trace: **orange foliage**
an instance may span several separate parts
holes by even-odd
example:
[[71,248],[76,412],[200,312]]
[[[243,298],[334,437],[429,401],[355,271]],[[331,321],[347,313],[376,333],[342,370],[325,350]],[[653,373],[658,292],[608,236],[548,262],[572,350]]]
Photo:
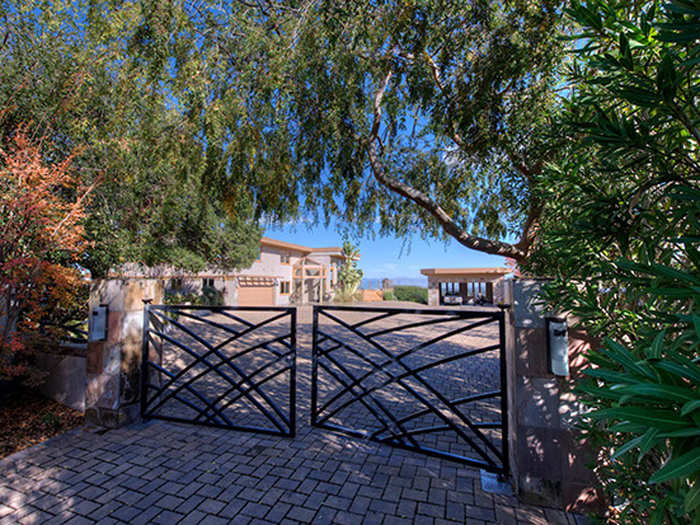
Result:
[[85,216],[84,200],[91,189],[81,189],[77,179],[70,169],[72,157],[57,163],[46,163],[42,157],[39,145],[31,141],[21,129],[9,151],[0,150],[0,378],[20,377],[29,382],[35,381],[39,374],[31,368],[31,354],[33,349],[28,336],[37,329],[37,322],[53,310],[74,300],[80,287],[82,279],[76,263],[88,246],[81,223]]

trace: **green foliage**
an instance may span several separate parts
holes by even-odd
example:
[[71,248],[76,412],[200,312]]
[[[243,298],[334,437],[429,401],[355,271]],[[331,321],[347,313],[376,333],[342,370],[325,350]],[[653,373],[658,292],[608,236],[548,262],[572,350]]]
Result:
[[198,304],[208,306],[221,306],[224,304],[223,297],[223,293],[219,290],[213,287],[204,286],[198,300]]
[[84,225],[92,245],[80,263],[98,277],[111,267],[124,262],[166,263],[196,271],[209,264],[226,268],[247,267],[255,258],[261,232],[253,218],[256,208],[255,195],[220,156],[225,142],[215,123],[217,108],[202,105],[213,96],[208,90],[209,67],[218,67],[199,51],[184,8],[160,1],[90,2],[0,0],[0,131],[0,147],[6,147],[20,126],[30,123],[37,135],[46,137],[42,144],[46,158],[59,160],[78,150],[74,162],[84,187],[95,184]]
[[222,306],[224,303],[223,293],[214,287],[206,286],[202,287],[201,291],[197,291],[194,287],[186,286],[181,289],[166,289],[164,295],[164,303],[167,305],[182,305],[186,304],[208,306]]
[[360,255],[358,249],[346,240],[343,245],[343,262],[338,272],[338,288],[336,296],[341,302],[347,302],[354,299],[357,294],[359,286],[361,282],[363,274],[362,270],[357,267],[357,262]]
[[[140,56],[167,87],[206,146],[206,164],[219,168],[206,172],[207,180],[237,201],[245,191],[254,196],[255,212],[275,222],[304,214],[327,223],[335,217],[356,232],[375,231],[405,235],[417,232],[426,237],[456,235],[444,229],[427,208],[388,188],[374,176],[374,166],[381,165],[386,174],[424,193],[429,201],[440,206],[464,235],[477,232],[499,238],[519,232],[535,198],[532,187],[545,143],[537,139],[537,131],[549,128],[549,110],[554,103],[562,45],[555,35],[561,21],[561,1],[528,2],[362,1],[348,2],[325,0],[301,5],[298,1],[201,3],[195,7],[152,0],[152,11],[132,34]],[[375,107],[375,95],[389,73],[389,81],[380,103],[381,122]],[[370,143],[378,147],[378,162],[370,166]]]
[[425,304],[428,304],[428,292],[427,288],[416,286],[394,286],[394,294],[397,301],[406,301]]
[[698,520],[700,432],[699,296],[700,292],[700,178],[697,94],[700,87],[700,49],[697,44],[700,7],[696,2],[676,1],[666,4],[594,0],[572,3],[567,14],[580,26],[574,39],[575,59],[567,76],[572,95],[553,131],[566,148],[566,156],[546,166],[538,185],[545,207],[536,249],[524,270],[552,278],[543,298],[556,310],[571,312],[589,333],[605,341],[590,352],[589,380],[579,387],[590,410],[581,423],[587,435],[600,449],[596,469],[604,489],[615,507],[615,520],[627,523],[689,523]]
[[396,300],[396,297],[394,291],[390,290],[384,290],[383,293],[383,300],[388,301],[392,301]]

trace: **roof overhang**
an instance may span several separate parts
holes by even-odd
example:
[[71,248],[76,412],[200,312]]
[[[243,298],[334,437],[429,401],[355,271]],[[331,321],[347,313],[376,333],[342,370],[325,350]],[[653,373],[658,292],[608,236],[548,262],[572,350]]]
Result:
[[308,254],[312,252],[312,249],[306,246],[299,245],[266,237],[261,237],[260,243],[263,245],[269,246],[277,248],[293,250]]
[[430,277],[446,279],[454,278],[487,279],[497,279],[513,272],[509,269],[504,267],[491,267],[489,268],[429,268],[420,270],[421,274]]

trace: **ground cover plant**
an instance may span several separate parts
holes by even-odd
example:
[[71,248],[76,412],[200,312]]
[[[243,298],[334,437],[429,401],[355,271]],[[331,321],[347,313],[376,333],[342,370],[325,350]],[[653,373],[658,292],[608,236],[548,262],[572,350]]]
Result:
[[583,431],[600,452],[594,467],[611,505],[611,521],[626,523],[697,523],[700,505],[700,256],[700,136],[697,98],[700,87],[699,3],[684,0],[667,3],[595,0],[571,3],[568,15],[577,27],[572,46],[575,51],[567,78],[572,91],[554,131],[568,155],[545,166],[540,187],[547,204],[534,254],[523,266],[528,272],[552,277],[544,297],[552,308],[568,313],[602,342],[591,351],[587,381],[578,388],[590,410],[581,421]]

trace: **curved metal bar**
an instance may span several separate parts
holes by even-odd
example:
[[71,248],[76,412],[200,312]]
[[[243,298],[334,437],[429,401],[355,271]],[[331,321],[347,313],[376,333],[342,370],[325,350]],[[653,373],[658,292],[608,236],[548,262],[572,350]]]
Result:
[[[263,366],[259,368],[248,376],[251,379],[270,367],[280,362],[293,354],[293,351],[289,351],[277,360],[268,362]],[[215,406],[222,400],[228,396],[238,388],[230,387],[217,397],[214,402]],[[268,376],[267,378],[256,383],[258,386],[267,381],[272,376]],[[280,371],[285,371],[291,368],[289,366],[285,366]],[[232,402],[238,399],[243,394],[240,394],[234,398]],[[224,409],[233,403],[224,404],[223,409]]]
[[[452,403],[456,406],[466,403],[494,397],[497,397],[501,395],[501,390],[496,391],[491,391],[486,393],[463,397],[452,401]],[[410,415],[404,417],[399,420],[402,423],[404,423],[430,413],[430,409],[425,409]]]
[[[390,410],[388,410],[380,400],[372,396],[369,397],[401,431],[405,431],[405,429],[397,420],[393,415]],[[330,361],[353,381],[357,378],[336,360],[331,356],[327,355],[326,358]],[[358,396],[351,390],[347,390],[347,383],[341,382],[346,387],[346,391],[352,396],[353,396],[352,401],[361,400],[365,398],[369,392],[361,384],[357,385],[363,392],[362,396]],[[409,439],[414,446],[418,446],[418,443],[409,436]],[[333,416],[329,416],[320,420],[321,423]],[[388,425],[384,424],[386,429],[389,429]]]
[[371,438],[375,438],[381,441],[391,441],[396,438],[412,436],[424,434],[437,432],[441,431],[450,430],[450,427],[446,425],[442,425],[440,426],[423,427],[416,429],[411,429],[404,432],[400,434],[379,438],[376,432],[372,434]]
[[[173,399],[182,403],[199,413],[200,411],[199,407],[198,407],[189,401],[179,396],[174,396]],[[152,414],[145,413],[145,417],[152,417]],[[151,385],[147,385],[152,388],[156,388]],[[214,423],[217,424],[219,423]]]
[[[290,333],[276,338],[265,341],[238,353],[224,360],[227,364],[231,361],[259,348],[263,348],[268,349],[267,345],[276,343],[277,342],[282,342],[283,339],[290,337]],[[183,376],[198,364],[200,356],[197,359],[183,368],[178,372],[170,383],[172,383],[177,379]],[[205,358],[214,353],[213,350],[205,353],[200,358]],[[276,359],[280,359],[281,354],[275,353]],[[162,335],[158,332],[150,331],[150,333],[154,333],[159,336]],[[205,374],[201,373],[194,378],[200,377]],[[163,388],[167,388],[170,384],[166,384]]]
[[[364,405],[383,427],[384,430],[389,430],[389,427],[385,420],[377,413],[375,409],[368,404],[363,398],[359,401]],[[319,362],[317,365],[325,370],[342,385],[346,385],[345,381],[341,378],[329,367],[325,363]],[[324,423],[317,423],[318,425],[322,425]]]
[[220,323],[187,312],[183,310],[178,310],[177,313],[182,316],[192,319],[196,320],[203,323],[225,331],[226,332],[238,335],[239,331]]
[[[183,385],[185,389],[196,397],[206,405],[206,409],[213,408],[216,402],[212,403],[204,396],[191,387],[189,384]],[[153,368],[166,375],[172,377],[171,373],[162,367],[154,363],[149,361],[148,365]],[[232,424],[232,423],[221,411],[215,410],[220,418],[221,418],[223,423]],[[162,387],[158,387],[148,382],[146,386],[157,390],[162,394],[166,389]],[[150,400],[147,400],[147,407],[153,399],[157,398],[159,396],[156,396]],[[162,406],[162,403],[152,409],[152,413],[160,406]],[[201,414],[202,412],[201,408],[196,408],[196,411]],[[176,393],[168,398],[178,398]],[[207,418],[213,421],[212,417]],[[182,389],[178,389],[179,392]]]
[[[379,372],[386,374],[389,378],[378,384],[373,386],[368,389],[363,389],[362,397],[366,396],[391,384],[412,376],[417,373],[459,359],[487,351],[483,349],[472,350],[461,354],[454,355],[444,359],[432,362],[417,368],[403,373],[399,375],[394,375],[389,372],[384,370],[373,362],[351,347],[346,345],[346,350],[356,355],[375,368],[371,374],[367,373],[363,377]],[[327,420],[352,403],[358,398],[353,398],[338,406],[329,413],[320,419],[320,423]],[[362,379],[354,381],[351,386],[360,386]],[[329,402],[318,411],[323,412],[326,407],[331,403]],[[331,356],[326,355],[327,359],[332,360]],[[337,361],[333,360],[334,364]]]
[[[278,370],[262,379],[256,383],[259,386],[273,379],[283,373],[291,369],[292,368],[288,366]],[[233,404],[244,396],[244,393],[239,393],[225,403],[220,406],[221,410],[225,410]],[[247,387],[244,392],[249,392],[253,387]],[[290,433],[293,429],[292,426],[290,423],[288,430]],[[229,393],[234,390],[229,389]]]
[[434,324],[444,323],[457,321],[463,319],[460,317],[451,317],[447,318],[439,318],[416,322],[389,328],[366,334],[365,337],[370,338],[381,336],[386,334],[418,327],[427,326]]
[[[360,356],[375,368],[365,373],[358,379],[358,383],[360,383],[369,377],[393,362],[393,360],[389,359],[383,362],[378,365],[364,356]],[[320,341],[330,340],[338,344],[334,347],[324,350],[319,350],[319,355],[326,355],[332,351],[343,347],[352,348],[345,343],[323,332],[318,331],[323,337]],[[428,346],[422,344],[409,349],[399,354],[396,359],[401,359],[409,355],[418,349]],[[341,396],[335,395],[319,409],[319,413],[323,412],[335,401]],[[481,349],[473,352],[474,354],[482,353],[499,347],[495,344],[495,348],[486,347],[486,349]],[[429,343],[431,344],[442,339],[441,335],[440,338],[435,338]],[[479,326],[484,323],[479,322],[468,326]],[[465,353],[462,357],[469,357]],[[434,364],[443,364],[436,362]],[[401,377],[407,377],[405,375]]]
[[[438,391],[427,381],[418,375],[411,374],[418,381],[433,395],[451,411],[467,426],[471,429],[474,433],[497,457],[503,461],[502,452],[498,450],[482,432],[467,418],[459,411],[455,409],[453,404],[442,394]],[[411,373],[411,369],[399,359],[394,356],[380,344],[373,340],[364,338],[369,343],[382,353],[409,373]],[[426,400],[412,388],[399,379],[398,383],[428,407],[433,406]],[[356,331],[347,323],[331,314],[325,313],[326,316],[352,332],[362,337],[363,334]],[[471,440],[462,430],[455,427],[461,437],[470,443],[475,450],[481,454],[486,460],[487,456],[481,452],[480,448],[473,445]],[[439,411],[434,409],[434,413],[448,424],[453,424]]]
[[[234,387],[238,384],[226,374],[217,368],[226,361],[226,358],[219,352],[206,343],[206,345],[222,361],[215,366],[213,365],[203,357],[199,356],[185,345],[165,334],[159,333],[156,334],[165,339],[185,351],[197,360],[219,375],[226,381]],[[280,424],[252,395],[248,394],[246,397],[282,432],[285,431]],[[259,394],[271,407],[276,412],[280,415],[280,410],[265,394],[255,389],[255,392]],[[232,362],[226,363],[245,381],[245,374]],[[288,426],[289,422],[283,413],[281,416],[282,419]]]
[[[400,380],[396,382],[432,411],[436,415],[441,419],[449,426],[480,455],[492,468],[497,468],[493,460],[478,447],[471,438],[465,434],[462,430],[457,427],[440,412],[431,405],[428,400],[408,385]],[[326,424],[330,416],[326,416],[315,423],[321,427]],[[364,404],[364,400],[357,396],[349,401],[352,402],[358,400]],[[410,448],[418,450],[423,450],[426,448],[419,445]],[[319,365],[330,371],[321,361]],[[408,445],[401,445],[407,448]]]
[[[256,325],[252,325],[246,329],[242,331],[237,335],[228,339],[217,345],[214,348],[218,350],[222,348],[231,342],[252,332],[261,328],[290,314],[289,312],[285,312],[275,316],[271,317]],[[279,352],[270,349],[266,347],[263,347],[272,353],[278,356],[280,355]],[[285,344],[288,348],[292,348],[289,345]]]
[[399,312],[386,312],[386,313],[367,319],[353,325],[354,328],[358,328],[365,325],[370,324],[377,321],[400,314]]
[[[182,369],[176,374],[174,374],[170,381],[161,387],[163,390],[167,390],[178,379],[186,374],[190,370],[196,366],[203,359],[213,352],[209,352],[199,357],[198,355],[194,361]],[[262,347],[264,345],[274,343],[278,339],[289,337],[289,334],[264,342],[233,355],[218,363],[216,367],[226,364],[230,364],[231,361],[248,353]],[[211,365],[210,368],[200,372],[188,380],[185,384],[189,384],[193,382],[207,374],[211,371]],[[166,402],[168,398],[167,396],[151,410],[156,410]],[[184,386],[184,384],[176,388],[173,393],[179,392]],[[174,344],[179,345],[176,340],[169,340]],[[279,358],[273,362],[279,362]],[[179,346],[184,350],[184,346]],[[192,355],[191,351],[187,351]],[[147,402],[147,406],[151,403]],[[157,332],[152,332],[159,335]],[[237,386],[235,388],[241,388]]]

